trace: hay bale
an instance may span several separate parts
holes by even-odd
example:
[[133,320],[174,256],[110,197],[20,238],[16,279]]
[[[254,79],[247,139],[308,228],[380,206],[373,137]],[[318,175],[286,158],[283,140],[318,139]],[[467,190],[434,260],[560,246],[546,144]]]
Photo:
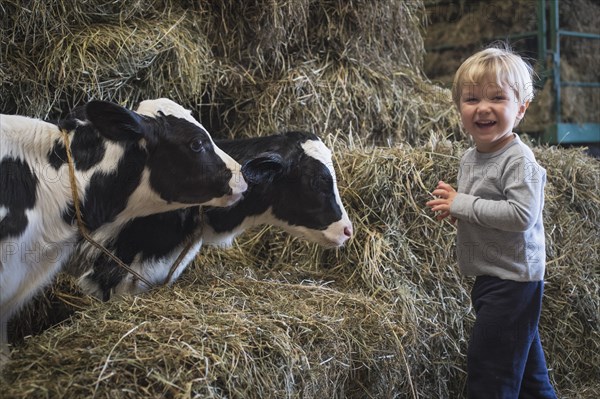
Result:
[[[2,387],[11,398],[29,397],[40,386],[51,396],[72,397],[95,396],[188,395],[220,397],[433,397],[450,398],[464,396],[467,339],[474,319],[469,297],[471,281],[459,275],[454,252],[454,227],[434,220],[424,204],[441,176],[453,183],[464,144],[433,143],[429,146],[381,148],[339,146],[335,152],[340,190],[357,234],[343,250],[325,250],[271,229],[257,229],[242,236],[231,250],[205,248],[176,285],[112,303],[91,303],[87,309],[40,335],[26,338],[15,350],[4,379],[19,383]],[[560,397],[591,399],[600,395],[596,377],[600,371],[599,275],[600,253],[600,164],[579,151],[536,147],[535,155],[548,172],[545,215],[548,261],[546,290],[540,328],[552,379]]]
[[391,0],[385,2],[321,0],[234,2],[225,0],[195,3],[176,1],[129,2],[125,5],[94,0],[70,6],[61,1],[28,4],[12,1],[5,2],[4,22],[0,42],[3,59],[0,68],[0,106],[4,112],[51,118],[60,117],[66,110],[94,98],[110,100],[131,106],[146,98],[169,97],[198,113],[209,130],[217,137],[255,136],[296,126],[319,133],[336,133],[343,137],[368,137],[373,143],[425,142],[433,131],[452,137],[461,137],[458,116],[444,100],[449,94],[431,84],[422,73],[423,46],[422,33],[423,7],[420,1]]
[[600,395],[600,385],[597,378],[600,373],[600,319],[598,312],[600,305],[600,221],[600,162],[582,154],[580,149],[562,150],[551,148],[535,150],[535,154],[541,164],[547,169],[549,182],[546,192],[545,218],[547,262],[546,288],[540,327],[549,366],[557,386],[567,397],[592,398]]
[[[110,18],[101,15],[101,20],[85,25],[85,18],[80,22],[84,25],[65,24],[65,20],[53,21],[56,25],[55,30],[46,30],[41,38],[28,31],[22,38],[15,32],[8,43],[3,40],[6,68],[6,80],[2,80],[3,108],[37,117],[58,117],[66,111],[91,99],[106,99],[128,105],[132,105],[145,99],[151,92],[156,96],[181,98],[179,91],[184,86],[189,100],[199,100],[203,93],[205,83],[211,70],[209,45],[200,33],[182,15],[168,15],[156,20],[137,19],[110,24]],[[15,24],[21,23],[20,18],[25,12],[22,8],[16,15]],[[32,7],[44,7],[45,2],[37,2]],[[67,13],[56,18],[70,18],[72,13]],[[52,11],[35,9],[31,12]],[[56,31],[57,27],[65,31]]]
[[[7,373],[7,397],[190,397],[239,398],[292,397],[364,397],[365,392],[373,392],[373,386],[365,387],[360,384],[371,379],[379,381],[377,397],[385,397],[391,388],[408,384],[405,371],[392,366],[403,363],[401,348],[409,343],[401,326],[396,321],[398,311],[376,300],[333,290],[322,284],[291,284],[242,278],[225,279],[209,276],[201,282],[179,284],[172,289],[164,289],[128,300],[95,305],[73,318],[69,324],[58,327],[38,337],[38,343],[28,342],[9,367],[26,371],[13,381],[17,374]],[[29,362],[28,356],[36,356],[39,361]],[[67,385],[61,376],[69,378]]]
[[[244,265],[260,275],[294,282],[304,278],[330,282],[341,291],[359,291],[370,297],[378,294],[394,304],[394,292],[410,292],[414,300],[405,302],[405,328],[415,334],[420,345],[410,352],[412,375],[424,376],[416,383],[424,397],[460,397],[464,387],[466,343],[473,319],[469,296],[471,281],[460,276],[456,267],[453,229],[448,225],[441,227],[422,207],[440,178],[453,182],[464,146],[456,142],[449,150],[439,144],[423,148],[373,148],[343,151],[335,158],[339,168],[338,178],[342,195],[355,226],[356,236],[343,251],[329,252],[301,244],[295,239],[260,231],[260,240],[253,237],[232,251],[224,253],[205,248],[197,260],[204,270],[211,265],[218,271],[231,265]],[[541,330],[552,378],[559,392],[579,398],[593,398],[600,392],[595,376],[600,370],[597,353],[600,353],[600,326],[597,310],[600,305],[600,236],[600,164],[577,149],[568,150],[540,147],[534,149],[538,160],[548,171],[545,217],[548,263]]]
[[[214,397],[218,398],[427,397],[451,398],[464,396],[466,347],[473,316],[469,298],[470,282],[458,273],[454,252],[453,227],[436,222],[424,206],[439,178],[454,182],[464,142],[447,143],[446,138],[463,139],[459,121],[448,91],[430,83],[423,75],[422,2],[391,0],[385,2],[317,0],[235,2],[135,1],[124,4],[94,0],[67,5],[60,1],[27,3],[9,0],[2,3],[0,107],[5,111],[53,117],[87,99],[100,97],[132,105],[141,98],[168,96],[195,110],[215,136],[244,137],[297,127],[321,133],[335,150],[340,190],[355,226],[356,236],[343,250],[327,251],[269,229],[257,229],[241,237],[230,251],[205,248],[174,287],[104,304],[81,295],[66,276],[30,307],[28,328],[13,330],[14,335],[34,334],[15,341],[12,360],[0,379],[0,389],[6,397]],[[600,359],[598,269],[600,262],[600,164],[575,150],[535,148],[537,159],[549,171],[545,220],[549,264],[541,330],[553,379],[560,396],[587,399],[599,397]],[[52,320],[58,302],[71,317],[38,335]],[[401,144],[388,148],[368,147],[372,143]]]

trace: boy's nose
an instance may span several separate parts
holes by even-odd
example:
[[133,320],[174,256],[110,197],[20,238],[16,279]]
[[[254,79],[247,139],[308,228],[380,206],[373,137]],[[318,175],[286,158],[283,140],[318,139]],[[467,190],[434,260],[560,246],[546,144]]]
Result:
[[491,109],[490,104],[489,102],[484,100],[485,101],[480,101],[477,108],[477,112],[480,113],[489,113]]

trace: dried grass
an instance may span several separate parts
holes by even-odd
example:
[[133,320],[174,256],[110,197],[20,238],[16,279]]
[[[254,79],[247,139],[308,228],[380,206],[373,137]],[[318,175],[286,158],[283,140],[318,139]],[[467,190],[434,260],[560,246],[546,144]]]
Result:
[[[454,254],[454,227],[435,221],[423,205],[440,177],[452,182],[464,145],[433,141],[429,146],[381,148],[339,145],[335,152],[341,193],[357,233],[345,249],[325,250],[269,228],[256,229],[243,235],[230,250],[203,248],[195,263],[172,288],[164,288],[136,297],[108,303],[91,302],[65,322],[16,346],[6,376],[8,397],[134,397],[138,396],[259,398],[458,397],[464,396],[466,346],[473,318],[469,295],[471,281],[459,275]],[[535,148],[537,159],[548,171],[545,219],[548,259],[546,291],[540,329],[553,381],[561,397],[592,399],[600,393],[597,376],[600,371],[600,326],[597,309],[600,305],[600,178],[600,164],[577,150]]]
[[[104,304],[81,295],[66,275],[15,322],[13,358],[0,379],[0,390],[6,398],[155,397],[252,398],[455,398],[464,396],[466,347],[473,316],[469,298],[470,282],[457,273],[452,225],[436,222],[423,206],[440,177],[452,183],[465,145],[448,91],[431,84],[420,71],[423,63],[422,21],[425,13],[421,2],[396,0],[387,2],[316,0],[233,2],[140,1],[118,2],[20,2],[8,0],[0,4],[2,19],[0,57],[0,106],[4,112],[53,117],[90,98],[104,98],[131,105],[141,99],[168,96],[197,111],[213,135],[237,137],[260,135],[295,127],[312,130],[328,140],[335,153],[341,195],[355,227],[355,237],[343,250],[324,250],[266,227],[248,232],[229,250],[205,248],[175,286]],[[536,147],[537,160],[548,170],[545,217],[548,260],[547,281],[541,329],[552,379],[561,397],[588,399],[600,397],[600,330],[598,312],[600,305],[600,164],[576,150]]]
[[[99,304],[77,315],[72,324],[55,328],[52,333],[39,336],[49,338],[51,342],[28,345],[27,351],[44,355],[32,364],[23,356],[10,367],[27,369],[10,390],[28,397],[176,397],[261,398],[274,397],[350,397],[365,390],[352,379],[354,375],[386,374],[399,383],[403,378],[399,371],[385,369],[386,359],[401,356],[403,331],[395,322],[395,310],[367,298],[333,290],[324,285],[306,284],[288,284],[272,281],[259,281],[248,278],[225,279],[211,276],[199,284],[182,283],[171,289],[164,289],[126,301]],[[34,383],[26,376],[45,375],[49,380]],[[68,383],[52,383],[62,376],[69,379]],[[368,345],[364,341],[365,336],[370,337]],[[39,386],[47,390],[42,395]]]
[[146,98],[168,97],[196,111],[215,137],[255,136],[287,128],[301,127],[320,133],[337,133],[344,137],[368,137],[371,142],[388,143],[407,141],[414,143],[426,141],[432,131],[442,131],[445,136],[461,137],[458,115],[446,102],[448,92],[433,85],[421,74],[423,46],[421,35],[423,10],[421,2],[395,0],[386,2],[319,0],[237,2],[221,1],[189,3],[184,1],[129,2],[125,4],[91,1],[71,6],[63,2],[35,2],[29,5],[9,0],[3,4],[4,15],[0,49],[1,61],[0,109],[4,112],[51,118],[60,117],[68,109],[94,98],[110,100],[131,106]]

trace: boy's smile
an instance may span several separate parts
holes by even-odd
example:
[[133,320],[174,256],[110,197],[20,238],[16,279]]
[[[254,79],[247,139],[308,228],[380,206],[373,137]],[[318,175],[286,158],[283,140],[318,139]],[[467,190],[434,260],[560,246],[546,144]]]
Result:
[[496,124],[496,122],[492,120],[479,120],[475,122],[477,126],[478,126],[481,128],[487,128],[492,126]]
[[479,152],[492,152],[501,148],[513,139],[512,130],[525,114],[528,104],[519,104],[513,89],[507,84],[498,85],[494,80],[485,80],[485,82],[469,84],[463,88],[460,100],[460,112],[463,125],[468,134],[472,136]]

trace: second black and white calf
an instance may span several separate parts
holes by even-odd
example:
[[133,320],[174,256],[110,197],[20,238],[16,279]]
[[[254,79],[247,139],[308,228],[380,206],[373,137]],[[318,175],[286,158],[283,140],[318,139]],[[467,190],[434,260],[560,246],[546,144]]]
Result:
[[96,241],[103,242],[121,231],[124,224],[134,218],[200,204],[229,207],[239,199],[248,186],[239,173],[240,165],[215,146],[210,136],[188,111],[170,100],[163,99],[143,102],[137,113],[108,102],[93,101],[78,109],[58,125],[22,116],[0,114],[0,341],[5,351],[7,319],[54,275],[69,257],[80,239],[75,215],[65,138],[62,132],[66,131],[74,163],[74,176],[84,223]]
[[[262,224],[278,226],[293,235],[301,237],[326,247],[337,247],[342,245],[352,236],[352,225],[344,208],[338,191],[331,151],[315,135],[298,132],[289,132],[285,134],[249,139],[217,141],[217,145],[243,165],[243,172],[249,185],[243,199],[231,207],[223,208],[206,208],[202,218],[197,207],[135,219],[106,244],[117,256],[152,283],[163,284],[168,277],[171,266],[187,244],[191,244],[191,249],[167,282],[173,282],[194,258],[203,244],[215,246],[229,246],[235,237],[250,227]],[[84,291],[106,301],[113,295],[136,294],[149,288],[94,248],[85,245],[79,247],[69,264],[68,270],[77,276]]]

